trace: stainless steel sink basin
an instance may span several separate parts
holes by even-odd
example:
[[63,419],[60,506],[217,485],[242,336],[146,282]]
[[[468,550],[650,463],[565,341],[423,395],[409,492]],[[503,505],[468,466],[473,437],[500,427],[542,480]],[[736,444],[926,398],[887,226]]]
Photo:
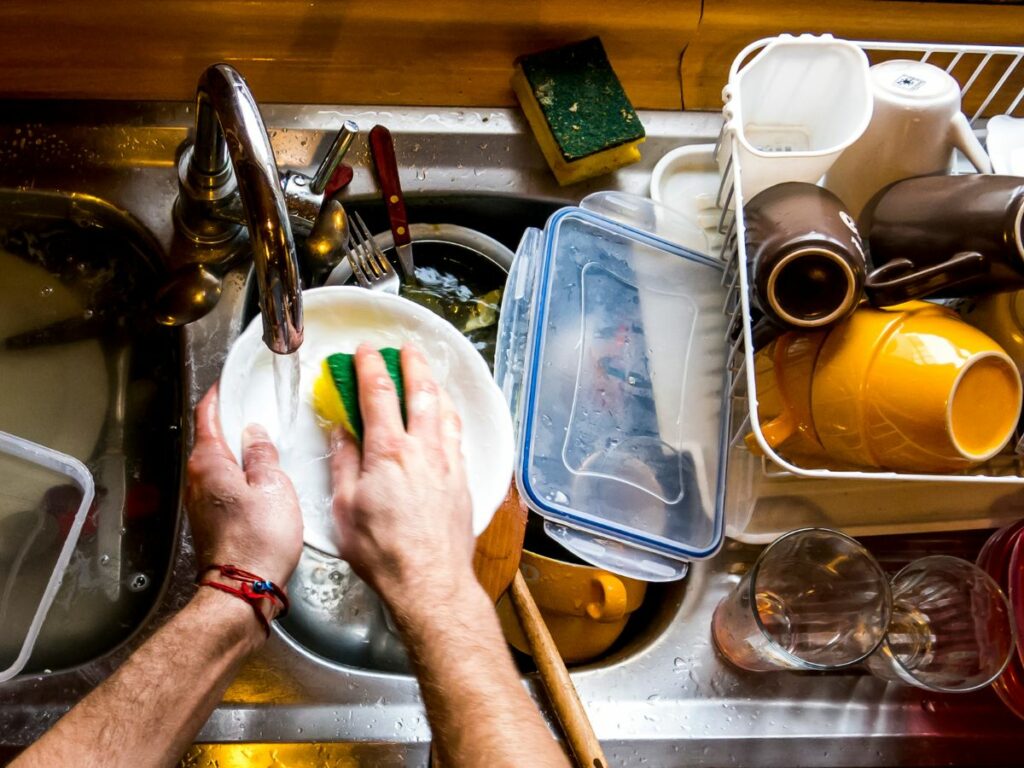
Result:
[[[109,652],[138,628],[156,603],[169,569],[178,518],[181,459],[180,333],[153,323],[147,312],[160,278],[160,246],[132,216],[97,198],[48,192],[0,190],[0,300],[5,306],[0,332],[11,348],[0,342],[0,428],[75,455],[89,466],[97,483],[97,499],[25,671],[74,668]],[[59,508],[50,510],[52,527],[62,526]]]
[[[293,601],[289,615],[279,623],[283,640],[310,654],[329,667],[356,668],[383,672],[409,674],[410,669],[404,649],[390,618],[371,589],[350,571],[346,563],[307,548],[289,586]],[[435,224],[453,224],[470,228],[493,238],[513,252],[525,227],[542,227],[549,216],[565,204],[560,201],[544,198],[487,193],[471,195],[453,193],[441,195],[411,195],[406,201],[410,221]],[[657,637],[665,623],[665,603],[677,603],[684,583],[652,588],[642,610],[630,620],[626,631],[607,658],[612,658],[618,649],[629,647],[634,653]],[[354,197],[345,204],[350,216],[356,212],[374,233],[388,231],[387,215],[382,202],[376,197]],[[244,318],[251,323],[259,311],[254,278],[249,280]],[[524,670],[533,670],[529,657],[517,656]]]
[[[655,594],[649,614],[636,623],[609,656],[572,673],[612,765],[867,765],[1006,764],[1024,750],[1024,729],[990,692],[942,697],[887,685],[858,672],[826,675],[740,673],[723,664],[710,644],[711,611],[757,554],[756,548],[729,543],[712,561],[693,565],[686,581]],[[388,124],[395,137],[404,188],[415,201],[450,207],[409,214],[487,229],[513,247],[523,227],[541,223],[555,202],[574,203],[585,193],[610,184],[626,191],[645,193],[654,162],[679,144],[713,142],[721,125],[718,114],[642,113],[648,135],[643,162],[609,178],[568,190],[557,188],[519,114],[508,110],[392,109],[269,106],[263,109],[280,166],[311,170],[342,119]],[[276,631],[264,648],[246,663],[197,739],[218,744],[217,759],[228,758],[229,743],[309,742],[307,762],[325,758],[316,743],[342,742],[340,753],[349,763],[371,765],[426,765],[430,734],[415,682],[408,675],[374,671],[367,660],[340,664]],[[189,106],[151,104],[5,103],[0,124],[0,187],[74,191],[94,195],[132,213],[164,254],[174,246],[170,210],[176,191],[174,159],[192,121]],[[64,672],[33,674],[0,686],[0,758],[35,738],[72,704],[108,675],[149,629],[188,598],[193,567],[190,538],[169,526],[166,534],[174,547],[166,580],[154,565],[152,595],[161,590],[158,604],[130,640],[93,660]],[[185,329],[179,372],[186,406],[193,404],[218,375],[226,352],[245,318],[246,270],[226,275],[224,295],[214,313]],[[976,537],[915,537],[869,543],[894,564],[918,551],[971,554],[981,541]],[[356,167],[348,195],[364,199],[375,191],[365,145],[357,144],[347,159]],[[177,459],[176,436],[165,429],[148,437]],[[372,229],[385,228],[377,209],[366,207]],[[526,674],[524,684],[543,702],[535,677]],[[173,412],[171,401],[165,401],[160,414]],[[487,196],[525,197],[519,202]]]

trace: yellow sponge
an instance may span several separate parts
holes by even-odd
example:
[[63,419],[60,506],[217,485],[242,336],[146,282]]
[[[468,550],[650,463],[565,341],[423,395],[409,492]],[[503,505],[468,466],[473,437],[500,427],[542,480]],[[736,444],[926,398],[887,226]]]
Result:
[[594,37],[571,45],[518,58],[511,83],[529,124],[551,169],[560,185],[566,185],[606,173],[641,159],[638,145],[646,139],[643,126],[612,68],[599,38]]
[[[361,442],[363,426],[359,404],[358,389],[353,354],[337,353],[324,359],[320,376],[315,381],[313,387],[313,402],[314,410],[327,427],[341,426]],[[392,348],[379,349],[389,374],[396,387],[404,416],[404,390],[400,362],[400,350]]]

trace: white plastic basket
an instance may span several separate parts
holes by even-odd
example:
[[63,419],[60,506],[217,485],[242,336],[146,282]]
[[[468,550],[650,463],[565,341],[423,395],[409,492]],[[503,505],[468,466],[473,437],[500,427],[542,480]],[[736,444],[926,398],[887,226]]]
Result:
[[[779,455],[765,440],[758,419],[758,395],[754,372],[754,356],[743,203],[740,181],[742,171],[735,134],[725,125],[716,152],[728,143],[729,159],[725,165],[717,203],[722,211],[719,229],[725,238],[721,256],[727,265],[723,278],[728,290],[724,310],[729,319],[726,341],[729,346],[729,386],[725,393],[732,410],[729,455],[741,450],[745,434],[753,433],[764,455],[759,460],[762,479],[807,478],[880,483],[994,484],[1010,491],[1024,484],[1024,457],[1012,452],[1012,447],[982,466],[957,474],[915,474],[886,471],[839,471],[797,465]],[[1024,73],[1024,67],[1017,69],[1024,56],[1024,47],[994,47],[971,45],[922,44],[857,41],[872,63],[889,58],[918,59],[942,67],[961,83],[964,108],[969,109],[971,126],[977,131],[992,108],[1009,115],[1024,102],[1024,88],[1012,88]],[[775,38],[753,42],[737,56],[730,71],[730,81],[756,53]],[[984,526],[986,521],[963,519],[940,527],[947,528]],[[744,520],[730,520],[730,536],[744,530]],[[935,525],[903,526],[901,530],[935,529]],[[871,532],[888,532],[883,525]]]

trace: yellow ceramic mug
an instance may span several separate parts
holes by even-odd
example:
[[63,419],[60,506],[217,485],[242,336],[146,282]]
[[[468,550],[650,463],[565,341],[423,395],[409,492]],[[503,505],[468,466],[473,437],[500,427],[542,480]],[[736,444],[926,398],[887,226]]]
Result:
[[911,302],[884,309],[863,307],[832,329],[820,350],[814,370],[811,399],[814,424],[821,444],[830,457],[849,464],[911,472],[953,472],[990,459],[1008,443],[1020,415],[1022,394],[1021,377],[1011,359],[990,337],[963,322],[948,308],[922,302]]
[[960,313],[966,322],[981,330],[992,338],[1008,353],[1024,377],[1024,290],[990,295],[965,301],[959,308]]
[[[593,659],[608,649],[620,635],[632,613],[642,605],[646,590],[646,582],[625,577],[594,567],[557,560],[523,550],[520,569],[560,653],[566,662],[577,663]],[[506,638],[512,646],[525,653],[530,651],[507,595],[498,602],[497,609]]]

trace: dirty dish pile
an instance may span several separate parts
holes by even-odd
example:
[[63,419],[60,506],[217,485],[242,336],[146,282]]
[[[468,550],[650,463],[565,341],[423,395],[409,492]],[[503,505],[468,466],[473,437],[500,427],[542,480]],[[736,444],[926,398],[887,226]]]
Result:
[[[1023,398],[1021,344],[1006,350],[1000,340],[971,325],[971,315],[942,305],[970,297],[973,306],[1024,287],[1024,177],[993,174],[990,160],[961,109],[961,86],[949,72],[924,61],[893,59],[871,65],[861,45],[823,35],[781,36],[753,45],[737,58],[723,94],[725,125],[717,159],[725,179],[718,203],[734,209],[740,290],[746,293],[742,311],[747,328],[735,325],[732,335],[746,334],[755,391],[747,393],[755,426],[745,437],[748,448],[801,475],[822,476],[832,471],[899,478],[971,471],[1012,450]],[[953,173],[959,152],[977,173]],[[825,88],[825,83],[843,82],[843,88]]]
[[[408,226],[409,248],[416,245],[416,262],[414,268],[414,280],[403,282],[399,289],[399,295],[430,310],[456,327],[480,353],[489,365],[493,364],[501,299],[507,273],[513,258],[512,252],[498,241],[480,232],[458,225],[416,223]],[[347,261],[343,261],[328,276],[325,285],[347,285],[352,279],[352,271]],[[397,262],[394,236],[390,231],[373,236],[376,244],[387,257]]]

